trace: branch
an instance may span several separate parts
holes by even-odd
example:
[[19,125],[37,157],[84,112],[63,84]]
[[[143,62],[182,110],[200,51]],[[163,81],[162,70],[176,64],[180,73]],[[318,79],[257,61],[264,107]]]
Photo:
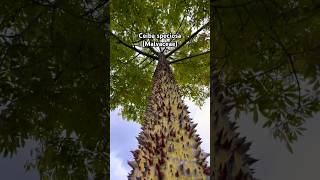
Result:
[[144,55],[152,59],[156,60],[159,58],[157,57],[142,51],[130,45],[123,41],[118,37],[116,35],[109,31],[110,34],[117,39],[120,43],[129,48],[139,53],[140,54]]
[[[258,29],[266,35],[272,40],[279,45],[284,53],[287,57],[287,61],[288,61],[291,67],[292,71],[291,73],[293,73],[298,87],[299,98],[298,101],[298,108],[302,107],[301,106],[301,88],[300,84],[296,71],[293,61],[292,56],[294,54],[290,54],[281,40],[281,39],[277,33],[273,28],[272,19],[271,21],[270,16],[268,20],[269,26],[269,28],[272,34],[270,35],[262,28],[261,28],[255,20],[254,18],[246,7],[244,7],[244,8],[246,12],[251,18]],[[264,7],[267,13],[271,13],[270,12],[263,0],[260,0],[260,1]]]
[[90,14],[91,15],[96,11],[102,7],[109,4],[110,3],[106,0],[104,0],[100,3],[94,8],[88,11],[82,15],[80,16],[86,16]]
[[86,16],[77,14],[64,8],[60,6],[59,7],[57,3],[52,3],[48,1],[47,0],[45,4],[42,2],[40,2],[36,0],[31,0],[32,3],[36,5],[52,9],[53,8],[59,9],[75,18],[87,21],[93,23],[95,23],[101,25],[105,24],[107,22],[107,17],[103,19],[106,19],[106,20],[99,21],[94,19],[86,18]]
[[225,33],[226,32],[222,29],[224,29],[220,15],[217,9],[215,7],[216,16],[218,23],[218,27],[222,28],[221,29],[221,34],[226,42],[225,47],[225,57],[228,57],[230,55],[230,51],[228,51],[232,49],[232,47],[231,43],[229,39]]
[[30,27],[31,29],[32,25],[35,25],[33,24],[37,23],[37,21],[44,13],[45,12],[41,12],[39,13],[31,19],[31,20],[24,29],[23,28],[20,32],[16,32],[16,33],[12,35],[0,34],[0,37],[3,38],[13,38],[13,39],[23,36],[24,33],[29,30]]
[[142,69],[144,69],[150,65],[153,61],[150,61],[149,63],[142,67]]
[[[281,67],[286,64],[286,61],[282,61],[277,64],[270,67],[264,71],[257,74],[249,77],[245,79],[247,80],[245,81],[249,81],[253,80],[258,77],[261,76],[265,75]],[[231,82],[226,84],[227,88],[228,88],[235,85],[235,84],[240,82],[240,80],[235,80]]]
[[140,54],[139,53],[133,57],[129,60],[128,60],[125,62],[118,61],[121,63],[126,65],[127,64],[137,58]]
[[[271,32],[276,37],[271,36],[271,40],[272,39],[280,46],[287,57],[292,70],[292,72],[294,75],[298,88],[299,99],[298,100],[298,108],[302,107],[301,106],[301,88],[300,83],[298,78],[296,69],[295,68],[293,61],[292,56],[288,51],[281,39],[277,32],[273,27],[272,22],[269,16],[269,25]],[[270,13],[269,9],[265,3],[264,0],[260,0],[260,1],[264,7],[267,13]]]
[[144,57],[146,58],[138,64],[139,68],[148,58],[149,57]]
[[170,52],[166,55],[165,54],[166,59],[168,57],[178,50],[182,47],[193,38],[208,25],[210,24],[208,23],[207,23],[204,25],[190,36],[182,43],[177,47]]
[[293,62],[292,55],[288,54],[287,53],[288,59],[288,60],[291,66],[292,72],[293,73],[298,87],[298,92],[299,94],[298,99],[299,97],[298,102],[298,110],[301,106],[301,88],[299,80],[297,75],[297,71],[296,70]]
[[[150,47],[147,47],[152,53],[158,56],[159,53],[152,47],[148,46]],[[135,44],[144,40],[143,38],[139,39],[139,40],[134,42],[131,37],[130,37],[132,44]],[[127,28],[124,27],[123,24],[119,23],[121,22],[116,22],[116,24],[117,24],[123,28],[125,32],[126,30],[127,32]],[[132,31],[137,34],[138,34],[136,29],[133,29],[132,27]]]
[[250,0],[248,1],[243,3],[228,5],[212,5],[216,8],[236,8],[246,6],[256,1],[257,0]]
[[158,56],[159,53],[152,47],[148,46],[148,49],[150,49],[152,53],[153,53]]
[[186,59],[191,59],[191,58],[203,55],[210,53],[210,51],[207,51],[205,52],[193,55],[183,58],[169,62],[169,64],[171,64],[182,61]]
[[[183,22],[184,22],[186,15],[186,13],[180,22],[179,26],[175,33],[176,35],[178,33],[181,27]],[[166,46],[163,51],[161,51],[163,54],[164,52],[167,48]],[[172,40],[172,38],[170,41],[171,44]]]

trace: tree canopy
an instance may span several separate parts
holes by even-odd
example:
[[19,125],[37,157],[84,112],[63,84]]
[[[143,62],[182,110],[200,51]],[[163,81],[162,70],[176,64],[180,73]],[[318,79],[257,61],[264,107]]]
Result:
[[[141,48],[141,40],[138,36],[139,33],[150,33],[154,34],[169,33],[178,33],[182,35],[182,38],[177,40],[179,45],[183,45],[180,49],[171,54],[168,53],[174,48],[163,48],[161,51],[168,55],[174,70],[175,77],[182,91],[183,96],[191,99],[200,105],[209,97],[209,91],[208,87],[209,83],[209,36],[208,27],[204,24],[208,22],[209,12],[209,1],[182,1],[178,0],[172,1],[143,1],[139,0],[127,1],[121,0],[111,3],[110,15],[112,18],[110,27],[113,34],[111,41],[111,62],[110,66],[111,76],[111,89],[110,100],[111,110],[121,107],[123,116],[128,119],[143,123],[142,117],[146,108],[147,98],[150,92],[152,75],[155,68],[156,59],[142,54],[128,47],[129,46],[136,48],[150,55],[155,56],[160,49],[145,48]],[[202,31],[196,32],[200,29]]]
[[90,178],[103,179],[108,175],[107,150],[108,144],[107,140],[109,133],[106,120],[107,116],[106,90],[105,85],[107,81],[106,74],[107,47],[106,30],[107,18],[106,1],[83,1],[63,0],[50,1],[43,0],[21,1],[4,1],[0,5],[0,133],[0,153],[4,156],[14,156],[19,148],[23,148],[28,140],[33,140],[35,145],[32,149],[32,155],[25,168],[38,170],[42,178],[64,179],[68,176],[72,179],[85,179]]
[[319,101],[320,96],[319,65],[320,11],[320,5],[317,1],[302,0],[284,1],[278,0],[264,1],[266,0],[236,1],[229,0],[224,2],[214,1],[211,5],[211,18],[213,19],[211,40],[213,45],[212,50],[212,62],[216,62],[219,70],[223,73],[224,87],[235,103],[235,118],[239,117],[241,112],[250,113],[253,121],[264,120],[264,126],[272,130],[274,136],[287,143],[290,151],[290,145],[302,134],[305,121],[319,111],[320,106]]

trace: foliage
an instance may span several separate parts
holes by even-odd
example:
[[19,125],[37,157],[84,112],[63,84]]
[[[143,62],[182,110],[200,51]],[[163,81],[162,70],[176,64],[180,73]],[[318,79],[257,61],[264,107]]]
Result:
[[266,0],[246,1],[236,1],[229,0],[222,2],[217,2],[212,4],[213,10],[213,25],[216,30],[211,40],[214,41],[214,58],[218,63],[219,70],[223,72],[225,86],[229,94],[234,99],[236,110],[235,117],[238,118],[241,112],[252,113],[253,121],[264,120],[264,127],[271,128],[274,136],[285,142],[291,151],[291,145],[304,130],[303,126],[306,120],[311,117],[320,110],[319,99],[320,95],[319,82],[319,72],[320,68],[318,58],[319,58],[320,18],[320,4],[314,1],[304,0],[282,1],[278,0],[264,1]]
[[107,157],[107,143],[105,134],[109,134],[106,125],[106,109],[105,68],[107,39],[105,37],[107,12],[104,8],[107,2],[101,1],[80,2],[71,0],[67,1],[41,1],[37,0],[23,1],[3,1],[0,5],[0,99],[1,112],[0,117],[0,151],[5,156],[15,154],[18,148],[23,147],[27,140],[31,139],[40,144],[33,149],[36,154],[35,160],[30,162],[26,167],[35,168],[39,171],[44,179],[49,178],[62,179],[69,176],[76,179],[86,179],[90,173],[98,179],[106,177],[108,172]]
[[[136,0],[130,1],[120,0],[111,2],[110,16],[112,17],[111,26],[111,31],[124,42],[131,46],[138,47],[141,41],[138,36],[139,33],[150,33],[154,34],[169,33],[180,33],[183,37],[177,40],[179,45],[195,31],[202,26],[205,21],[208,21],[209,2],[205,0],[199,1],[184,1],[180,0],[170,1],[166,0],[152,1],[146,1]],[[141,55],[126,47],[115,38],[111,38],[111,47],[112,51],[111,56],[111,110],[121,106],[123,116],[127,119],[137,121],[142,123],[142,117],[146,107],[147,98],[150,93],[152,75],[156,64],[155,60]],[[191,99],[201,105],[209,95],[208,89],[209,81],[209,55],[196,56],[197,57],[179,62],[173,64],[175,78],[183,91],[182,95]],[[169,60],[174,61],[188,56],[198,54],[209,50],[209,43],[208,39],[209,33],[206,28],[180,49],[170,56]],[[151,54],[153,53],[149,48],[141,48],[145,52]],[[167,48],[163,51],[166,53],[170,52],[173,48]]]

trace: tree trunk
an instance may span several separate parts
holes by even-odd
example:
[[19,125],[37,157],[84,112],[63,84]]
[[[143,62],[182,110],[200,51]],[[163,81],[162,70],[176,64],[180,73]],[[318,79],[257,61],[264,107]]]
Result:
[[200,147],[201,139],[195,129],[196,125],[191,120],[188,114],[187,107],[183,102],[171,70],[167,61],[163,54],[159,54],[159,61],[153,76],[153,86],[152,91],[145,114],[145,121],[142,128],[142,132],[138,135],[139,149],[132,152],[134,156],[134,160],[127,163],[133,168],[128,177],[131,180],[159,180],[166,179],[170,180],[177,179],[187,179],[204,180],[209,178],[209,173],[210,169],[207,165],[206,159],[209,154],[203,152]]
[[212,73],[211,76],[211,104],[210,102],[211,110],[211,117],[212,117],[210,125],[211,127],[210,135],[212,160],[211,161],[212,172],[211,177],[215,180],[250,180],[254,179],[252,175],[253,171],[250,167],[250,165],[257,161],[250,157],[247,153],[250,147],[251,143],[249,142],[245,142],[247,138],[240,138],[238,133],[234,132],[237,128],[234,122],[230,122],[228,115],[229,115],[232,109],[231,101],[229,99],[224,93],[224,89],[219,80],[218,72],[214,64],[211,68]]

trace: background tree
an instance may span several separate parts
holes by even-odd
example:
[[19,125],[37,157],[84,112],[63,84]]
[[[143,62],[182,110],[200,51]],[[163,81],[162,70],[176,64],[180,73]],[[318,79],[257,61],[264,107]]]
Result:
[[212,61],[217,63],[218,71],[223,72],[223,84],[227,92],[235,103],[235,117],[238,118],[241,112],[251,112],[255,123],[260,119],[265,120],[264,127],[268,127],[272,130],[275,137],[286,142],[289,148],[291,143],[297,140],[298,135],[302,133],[304,122],[315,113],[319,111],[319,98],[320,92],[318,51],[320,47],[318,43],[320,27],[318,21],[320,17],[319,10],[319,4],[313,1],[270,1],[259,0],[255,1],[240,1],[236,3],[232,1],[226,1],[223,3],[213,1],[212,5],[213,13],[211,18],[216,21],[214,34],[211,39],[213,42],[213,48]]
[[[216,1],[211,1],[211,46],[211,66],[212,75],[211,84],[211,111],[213,120],[215,116],[214,112],[218,112],[220,107],[213,106],[218,101],[212,95],[219,95],[219,92],[230,98],[228,112],[234,110],[235,119],[239,118],[240,114],[250,115],[255,123],[259,120],[265,121],[263,127],[270,128],[274,137],[286,143],[288,149],[292,152],[291,144],[303,133],[305,121],[319,111],[319,65],[318,60],[319,42],[319,4],[314,1],[268,1],[260,0],[235,2],[231,0],[222,2]],[[224,146],[219,141],[219,136],[212,137],[211,153],[224,150]],[[228,156],[220,164],[223,168],[235,160],[230,152]],[[219,163],[219,157],[212,155],[211,165]],[[211,123],[212,129],[216,129],[215,124]],[[226,172],[231,175],[232,169]],[[220,176],[216,179],[226,179]]]
[[107,14],[107,1],[59,1],[33,0],[31,1],[2,1],[0,5],[1,10],[0,17],[0,127],[0,153],[4,156],[14,156],[19,148],[24,147],[26,140],[33,140],[37,145],[31,149],[33,153],[25,167],[27,169],[35,169],[40,173],[41,179],[105,179],[108,175],[108,140],[109,130],[107,121],[107,110],[105,81],[107,83],[106,70],[107,50],[106,27],[108,21]]

